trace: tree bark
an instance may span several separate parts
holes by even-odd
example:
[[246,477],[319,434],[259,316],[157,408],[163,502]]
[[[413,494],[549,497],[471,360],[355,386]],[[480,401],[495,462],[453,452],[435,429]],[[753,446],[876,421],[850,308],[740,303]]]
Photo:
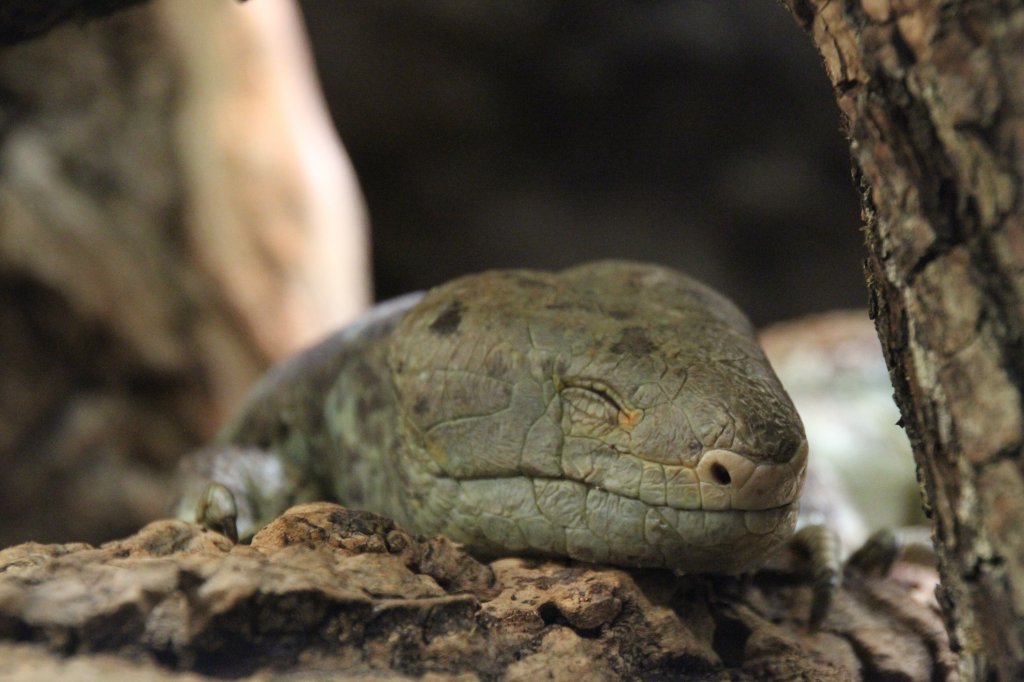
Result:
[[953,644],[961,652],[962,671],[967,679],[994,677],[1007,680],[1024,678],[1024,401],[1024,207],[1024,9],[1019,2],[984,1],[866,0],[839,3],[826,0],[785,0],[789,8],[815,41],[835,90],[861,193],[868,251],[866,266],[873,312],[905,425],[913,444],[926,504],[932,517],[942,579],[940,597]]

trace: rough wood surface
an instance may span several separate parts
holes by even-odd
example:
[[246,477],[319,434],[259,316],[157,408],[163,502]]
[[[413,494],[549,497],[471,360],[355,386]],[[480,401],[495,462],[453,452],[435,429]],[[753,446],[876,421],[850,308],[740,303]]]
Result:
[[905,424],[912,440],[934,526],[943,583],[942,600],[955,647],[962,652],[965,674],[982,678],[991,673],[1005,680],[1024,679],[1024,398],[1024,154],[1024,5],[996,0],[965,3],[942,0],[864,0],[842,3],[819,0],[787,0],[787,5],[810,34],[821,53],[839,103],[862,193],[869,256],[866,264],[874,313]]
[[804,626],[811,589],[784,560],[747,582],[674,576],[664,571],[631,571],[573,563],[506,558],[482,565],[446,539],[412,536],[382,517],[320,502],[293,508],[258,534],[250,546],[233,546],[223,537],[177,521],[156,521],[132,537],[95,548],[87,544],[19,545],[0,552],[0,648],[7,669],[77,671],[83,676],[135,670],[158,679],[172,672],[236,677],[269,673],[393,676],[394,680],[430,674],[436,679],[618,679],[745,680],[782,679],[845,680],[872,679],[942,680],[954,677],[954,664],[936,608],[909,599],[906,592],[928,575],[908,565],[887,579],[851,578],[820,633],[810,635]]

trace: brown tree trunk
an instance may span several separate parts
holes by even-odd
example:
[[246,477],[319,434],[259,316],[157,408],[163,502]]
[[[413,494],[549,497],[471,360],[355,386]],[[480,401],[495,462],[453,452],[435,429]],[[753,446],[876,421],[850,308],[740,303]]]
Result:
[[786,4],[812,37],[824,59],[850,141],[856,178],[861,188],[869,254],[866,266],[874,314],[906,428],[912,440],[939,556],[943,585],[940,596],[954,645],[959,648],[966,677],[1024,678],[1024,379],[1024,12],[1021,2],[881,0],[786,0]]

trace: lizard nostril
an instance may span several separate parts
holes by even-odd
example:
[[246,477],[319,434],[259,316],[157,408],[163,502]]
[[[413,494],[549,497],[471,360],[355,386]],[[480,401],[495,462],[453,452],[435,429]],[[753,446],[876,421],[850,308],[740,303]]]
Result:
[[711,474],[715,481],[721,485],[729,485],[731,482],[731,475],[726,467],[719,463],[714,463],[711,468]]

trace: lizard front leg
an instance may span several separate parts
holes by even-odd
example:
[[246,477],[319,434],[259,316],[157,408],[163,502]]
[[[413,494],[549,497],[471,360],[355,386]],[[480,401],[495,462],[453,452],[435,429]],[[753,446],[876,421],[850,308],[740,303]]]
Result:
[[247,538],[290,506],[322,497],[316,487],[304,482],[302,474],[291,467],[286,460],[273,452],[257,448],[231,445],[215,445],[195,452],[182,461],[179,471],[179,488],[181,494],[174,511],[177,518],[198,523],[235,541]]

